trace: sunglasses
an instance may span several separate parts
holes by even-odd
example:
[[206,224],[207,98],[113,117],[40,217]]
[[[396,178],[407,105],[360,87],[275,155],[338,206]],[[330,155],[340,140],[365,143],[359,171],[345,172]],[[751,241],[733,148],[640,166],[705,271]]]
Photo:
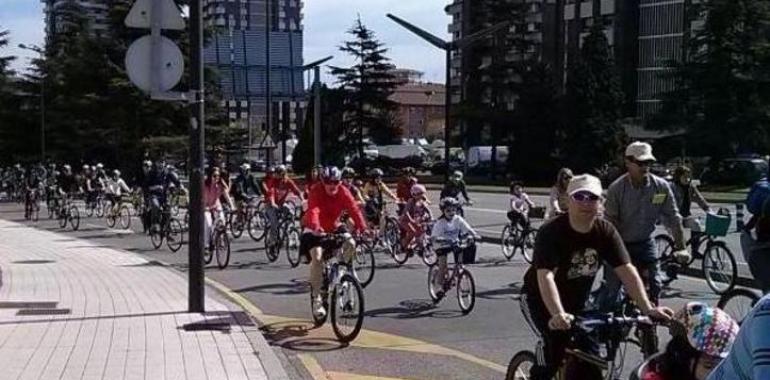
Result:
[[649,160],[651,161],[641,161],[633,159],[630,160],[630,161],[638,166],[643,167],[648,167],[652,165],[656,161]]
[[586,192],[577,192],[570,197],[577,202],[585,203],[590,202],[597,202],[600,198],[599,196]]

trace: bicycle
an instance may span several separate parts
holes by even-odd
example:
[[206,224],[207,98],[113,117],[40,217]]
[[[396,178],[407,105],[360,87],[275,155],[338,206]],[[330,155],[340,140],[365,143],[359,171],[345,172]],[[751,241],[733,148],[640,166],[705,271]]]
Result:
[[[276,220],[278,224],[276,231],[277,235],[271,240],[269,237],[265,239],[265,247],[267,258],[271,263],[276,261],[279,257],[281,246],[285,247],[287,254],[287,258],[292,268],[298,267],[300,261],[299,250],[300,232],[293,211],[288,207],[283,206],[276,211]],[[266,226],[266,230],[270,230],[271,226]]]
[[59,209],[58,216],[59,224],[60,228],[66,228],[68,222],[73,231],[77,231],[79,227],[80,221],[80,213],[78,208],[67,196],[62,199],[62,204]]
[[376,267],[374,254],[375,248],[379,242],[375,235],[364,235],[359,238],[356,245],[356,255],[354,259],[354,263],[353,272],[362,287],[367,287],[372,282]]
[[472,311],[475,305],[475,281],[471,273],[463,264],[463,250],[473,245],[475,242],[472,237],[463,237],[450,242],[450,249],[454,256],[454,264],[452,268],[447,271],[440,287],[436,285],[436,278],[439,274],[439,265],[431,266],[428,272],[428,288],[429,294],[434,303],[439,303],[446,293],[454,287],[457,287],[457,301],[463,315],[466,315]]
[[[322,286],[320,292],[324,308],[329,310],[329,304],[334,306],[330,311],[332,327],[336,337],[343,343],[348,343],[355,339],[360,332],[364,317],[364,297],[363,288],[355,276],[351,274],[352,270],[350,263],[346,263],[342,255],[342,248],[323,251],[324,265],[322,276]],[[326,238],[335,240],[340,247],[344,240],[348,238],[349,234],[330,234]],[[312,313],[313,319],[316,328],[326,323],[327,315],[319,317]],[[311,293],[310,302],[312,309],[313,297]]]
[[210,264],[213,260],[213,256],[216,256],[218,269],[223,269],[227,267],[229,263],[231,252],[230,240],[227,231],[226,223],[219,212],[215,212],[212,210],[206,210],[211,214],[212,222],[212,227],[209,236],[209,247],[203,251],[204,260],[206,264]]
[[[658,256],[659,257],[663,284],[667,286],[678,277],[678,273],[692,264],[696,258],[701,260],[703,274],[709,287],[717,294],[723,294],[733,289],[738,275],[736,259],[731,251],[723,240],[718,239],[722,236],[726,236],[729,222],[725,225],[716,225],[716,219],[711,215],[707,216],[705,233],[693,233],[686,245],[692,248],[692,255],[687,263],[681,263],[673,256],[674,239],[666,234],[660,234],[654,237]],[[700,251],[700,247],[705,244],[705,251]],[[720,209],[720,213],[724,213],[726,209]]]
[[522,256],[527,263],[531,264],[533,259],[533,252],[536,235],[538,230],[532,227],[528,224],[524,227],[516,223],[508,222],[501,233],[501,248],[504,257],[509,261],[516,255],[516,252],[520,251]]
[[106,223],[109,228],[114,228],[119,220],[121,228],[125,230],[129,230],[131,223],[131,214],[126,204],[124,204],[122,197],[116,197],[115,201],[109,206],[107,211],[105,214]]
[[160,248],[165,240],[168,248],[173,252],[180,251],[183,241],[184,229],[181,222],[171,216],[169,205],[164,204],[162,210],[156,210],[156,212],[151,212],[151,217],[149,229],[149,233],[152,246],[156,249]]
[[[568,380],[568,370],[573,363],[581,362],[589,365],[602,372],[603,379],[614,380],[620,379],[625,360],[625,347],[621,348],[624,343],[625,330],[641,325],[652,325],[650,318],[641,316],[626,316],[613,313],[595,315],[576,318],[570,331],[571,341],[566,350],[565,360],[560,364],[554,379],[559,380]],[[528,350],[523,350],[514,355],[507,367],[506,380],[513,380],[530,379],[533,366],[546,364],[538,361],[544,356]],[[604,353],[594,353],[578,348],[579,342],[594,341],[604,347]],[[542,353],[543,342],[539,341],[536,347],[537,353]],[[622,352],[618,358],[618,351]]]
[[[397,218],[389,213],[387,207],[388,202],[385,202],[378,211],[376,222],[372,216],[367,218],[369,224],[375,229],[379,231],[376,241],[378,245],[388,252],[388,253],[399,266],[405,264],[409,257],[408,252],[401,249],[400,242],[400,237],[401,231]],[[380,221],[384,221],[383,228],[379,230]],[[369,208],[377,206],[369,206]]]
[[265,204],[260,199],[250,211],[252,212],[247,217],[246,227],[250,236],[254,242],[260,242],[266,235],[268,221],[265,213]]
[[39,221],[39,214],[40,208],[38,192],[37,190],[32,190],[27,192],[25,206],[25,220],[31,220],[35,222]]
[[242,236],[244,229],[248,228],[249,219],[253,213],[256,206],[254,202],[256,198],[254,197],[247,197],[245,201],[240,201],[236,210],[230,213],[228,223],[232,235],[235,240]]
[[759,292],[746,288],[734,288],[723,294],[720,298],[717,304],[717,307],[728,313],[732,317],[740,324],[745,317],[753,308],[762,296]]
[[[424,221],[420,223],[422,232],[419,236],[415,236],[406,249],[407,258],[415,254],[418,255],[426,266],[431,267],[435,265],[437,261],[437,256],[432,246],[431,236],[430,234],[432,230],[434,222],[432,221]],[[400,248],[400,241],[399,244],[399,250]]]

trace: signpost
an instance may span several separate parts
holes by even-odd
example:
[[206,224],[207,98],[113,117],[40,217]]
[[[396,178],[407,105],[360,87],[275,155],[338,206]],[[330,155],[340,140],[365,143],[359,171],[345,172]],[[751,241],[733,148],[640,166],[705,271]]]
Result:
[[204,108],[202,25],[201,0],[190,0],[190,89],[189,93],[169,91],[179,83],[184,71],[184,59],[181,51],[175,43],[162,35],[162,30],[184,30],[185,24],[181,11],[173,0],[136,0],[125,20],[125,25],[133,28],[150,29],[150,34],[140,38],[129,47],[125,62],[129,78],[139,88],[156,100],[189,101],[191,114],[190,123],[190,198],[189,259],[189,286],[188,311],[201,313],[205,311],[204,294],[204,279],[202,251],[204,244],[203,200],[202,196],[203,188]]

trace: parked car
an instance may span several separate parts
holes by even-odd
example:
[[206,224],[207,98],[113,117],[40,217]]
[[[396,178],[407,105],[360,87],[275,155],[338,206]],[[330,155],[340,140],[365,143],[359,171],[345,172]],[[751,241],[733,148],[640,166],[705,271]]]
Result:
[[707,168],[701,176],[701,181],[706,184],[730,185],[739,186],[750,186],[754,183],[767,175],[768,171],[768,162],[761,158],[730,158],[719,161],[715,166]]

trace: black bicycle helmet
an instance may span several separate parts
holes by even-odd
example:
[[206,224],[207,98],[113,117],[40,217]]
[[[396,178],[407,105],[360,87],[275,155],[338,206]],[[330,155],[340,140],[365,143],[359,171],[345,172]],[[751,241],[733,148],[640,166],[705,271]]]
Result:
[[374,178],[380,178],[384,176],[384,172],[380,169],[378,168],[374,168],[376,169],[372,169],[370,173],[370,176]]
[[355,177],[356,173],[354,169],[350,167],[346,167],[342,169],[342,177],[345,178],[351,178]]

